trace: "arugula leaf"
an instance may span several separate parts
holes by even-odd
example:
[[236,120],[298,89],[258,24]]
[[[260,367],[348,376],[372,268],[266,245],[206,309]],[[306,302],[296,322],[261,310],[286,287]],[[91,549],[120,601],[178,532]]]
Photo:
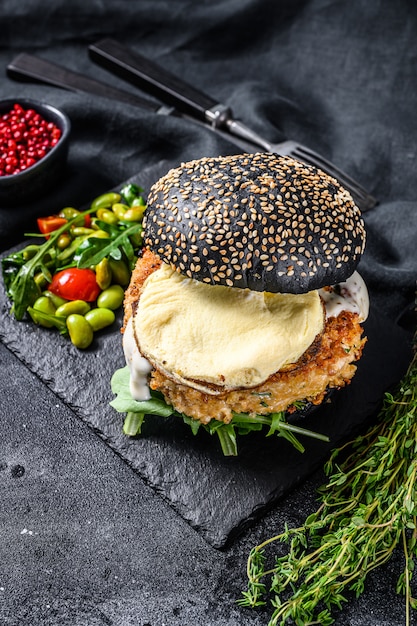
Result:
[[120,194],[128,205],[131,206],[138,202],[145,204],[144,199],[140,196],[144,191],[144,189],[133,183],[129,183],[120,190]]
[[141,432],[141,428],[145,417],[145,413],[128,412],[124,421],[123,428],[123,432],[125,435],[133,437],[139,435]]
[[216,434],[219,440],[223,454],[226,456],[237,456],[238,452],[235,426],[232,422],[227,424],[217,420],[213,420],[206,425],[205,426],[210,434]]
[[130,390],[130,375],[129,366],[116,370],[111,379],[111,389],[114,394],[118,394],[116,398],[109,404],[119,412],[132,412],[148,414],[153,414],[165,417],[172,415],[175,411],[172,407],[168,406],[163,399],[153,392],[151,392],[151,399],[147,401],[137,401],[133,399]]
[[[65,232],[78,218],[73,218],[64,225],[51,233],[49,237],[38,249],[34,256],[25,262],[20,268],[14,277],[8,289],[8,296],[13,301],[12,311],[18,321],[22,319],[29,306],[32,306],[35,301],[40,294],[40,290],[35,280],[36,273],[42,272],[46,278],[50,277],[50,272],[47,265],[53,258],[54,254],[52,250],[56,249],[56,244],[61,234]],[[92,211],[88,210],[80,215],[86,215]]]
[[[193,434],[197,433],[202,426],[210,435],[217,435],[223,452],[225,456],[234,456],[238,455],[237,444],[237,434],[242,435],[261,430],[265,426],[270,427],[267,436],[274,435],[285,438],[300,452],[304,452],[304,447],[296,436],[297,434],[319,439],[323,441],[329,441],[327,436],[287,423],[285,411],[269,415],[235,414],[229,424],[213,419],[207,424],[202,424],[197,420],[178,412],[172,406],[167,405],[162,395],[151,390],[151,400],[139,402],[133,399],[130,390],[130,368],[126,366],[115,371],[111,380],[111,390],[117,397],[109,403],[115,410],[121,413],[127,413],[124,429],[125,434],[129,434],[132,429],[135,435],[140,433],[140,428],[147,413],[167,417],[173,415],[180,418],[191,427]],[[132,426],[137,418],[139,423],[139,428],[135,430],[136,426]]]
[[34,323],[38,324],[47,325],[50,327],[54,326],[60,333],[65,335],[68,334],[68,331],[66,323],[66,318],[58,316],[45,313],[39,310],[28,307],[27,311]]
[[9,290],[11,285],[16,277],[21,267],[26,263],[26,259],[24,258],[23,251],[18,252],[10,254],[10,255],[2,259],[2,273],[7,293],[9,294]]
[[[129,262],[134,259],[134,249],[128,237],[137,233],[141,233],[142,227],[140,223],[136,223],[121,232],[117,229],[117,235],[109,237],[108,239],[101,239],[94,237],[90,237],[83,242],[79,247],[74,257],[78,268],[86,268],[93,265],[97,265],[104,257],[111,255],[116,259],[121,257],[120,252],[116,252],[120,249],[124,251]],[[115,256],[116,253],[120,256]]]
[[33,304],[39,295],[40,291],[34,279],[35,272],[38,268],[37,263],[30,263],[22,266],[9,288],[9,294],[13,302],[12,310],[17,320],[21,320],[26,312],[27,308]]

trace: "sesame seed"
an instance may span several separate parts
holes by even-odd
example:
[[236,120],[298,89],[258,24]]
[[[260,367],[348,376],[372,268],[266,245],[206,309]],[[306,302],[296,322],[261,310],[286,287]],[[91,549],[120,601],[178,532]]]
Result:
[[[345,271],[353,270],[363,252],[365,235],[364,226],[359,211],[349,194],[341,188],[338,182],[321,171],[290,158],[261,153],[254,155],[236,155],[225,157],[207,157],[186,163],[171,170],[154,185],[150,191],[143,226],[144,245],[151,248],[162,260],[175,265],[176,269],[207,283],[253,288],[259,279],[263,288],[270,290],[290,290],[295,283],[286,279],[296,274],[300,280],[297,289],[308,290],[329,278],[335,270],[340,278]],[[252,269],[252,255],[264,269],[258,271],[255,264]],[[175,243],[181,250],[181,262],[176,258]],[[299,269],[308,262],[308,271]],[[285,265],[290,258],[293,265],[289,267]]]

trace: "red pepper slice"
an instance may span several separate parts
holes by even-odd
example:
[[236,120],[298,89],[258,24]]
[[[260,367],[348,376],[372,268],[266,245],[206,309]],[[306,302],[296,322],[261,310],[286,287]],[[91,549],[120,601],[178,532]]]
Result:
[[39,231],[43,234],[47,234],[52,232],[56,230],[62,226],[67,223],[68,219],[54,215],[45,217],[39,218],[38,217],[37,222]]
[[94,271],[90,269],[72,268],[67,268],[55,274],[48,288],[49,291],[67,300],[83,300],[87,302],[91,302],[96,300],[101,291],[99,286],[96,281],[96,275]]

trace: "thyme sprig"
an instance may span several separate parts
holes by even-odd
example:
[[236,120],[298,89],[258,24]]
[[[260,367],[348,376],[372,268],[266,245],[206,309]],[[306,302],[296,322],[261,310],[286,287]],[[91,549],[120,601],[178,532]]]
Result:
[[[274,609],[268,626],[283,626],[289,619],[299,626],[318,624],[325,626],[334,623],[333,612],[348,601],[348,593],[361,596],[368,573],[388,561],[397,546],[402,546],[405,558],[404,568],[398,580],[396,591],[405,596],[405,624],[410,624],[410,609],[417,609],[417,601],[412,595],[411,584],[417,547],[417,359],[416,353],[406,374],[393,394],[386,393],[376,425],[365,434],[334,451],[324,469],[329,481],[319,489],[320,506],[299,528],[284,528],[283,532],[265,541],[251,550],[247,564],[248,587],[238,602],[241,606],[254,607],[270,604]],[[270,570],[267,564],[266,548],[279,543],[289,546],[286,554],[276,556]]]

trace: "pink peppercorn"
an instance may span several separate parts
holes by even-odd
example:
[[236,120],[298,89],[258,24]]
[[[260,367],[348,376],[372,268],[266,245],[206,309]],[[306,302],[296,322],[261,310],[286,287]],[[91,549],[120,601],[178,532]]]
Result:
[[54,123],[46,121],[42,116],[33,109],[25,109],[20,105],[16,103],[11,110],[3,114],[0,118],[0,176],[6,176],[19,173],[32,166],[47,155],[50,150],[57,144],[61,136],[61,131]]

